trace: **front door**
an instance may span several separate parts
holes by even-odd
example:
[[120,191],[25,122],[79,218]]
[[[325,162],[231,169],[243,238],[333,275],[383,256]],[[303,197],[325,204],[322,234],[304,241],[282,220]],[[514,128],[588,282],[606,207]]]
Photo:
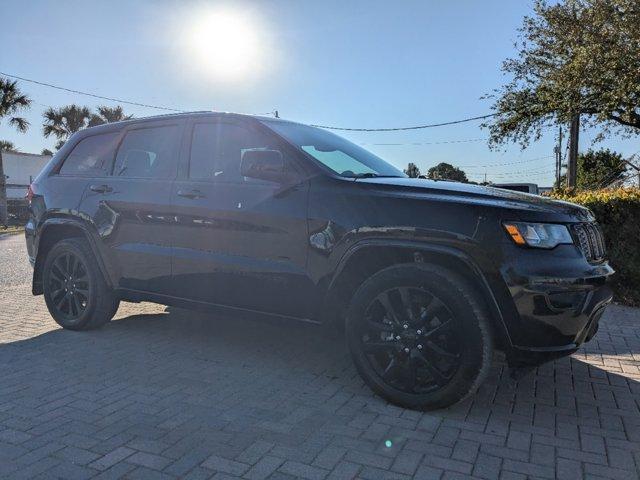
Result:
[[240,167],[243,152],[254,149],[279,149],[286,160],[287,169],[294,172],[296,167],[291,155],[273,134],[242,120],[193,121],[186,136],[192,141],[184,156],[187,163],[183,177],[174,182],[173,191],[175,218],[173,244],[173,290],[183,297],[204,302],[286,315],[304,317],[309,314],[308,296],[312,290],[312,283],[306,272],[308,238],[307,225],[307,206],[308,184],[302,180],[285,185],[241,176]]

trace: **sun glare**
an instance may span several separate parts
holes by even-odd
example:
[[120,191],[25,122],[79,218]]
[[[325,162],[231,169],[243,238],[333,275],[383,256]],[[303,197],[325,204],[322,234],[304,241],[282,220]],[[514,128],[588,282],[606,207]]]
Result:
[[194,66],[201,68],[212,76],[221,79],[233,80],[245,77],[258,67],[260,46],[257,36],[256,27],[248,16],[244,16],[238,12],[225,11],[210,12],[194,19],[188,38],[188,47],[191,51],[193,61],[198,63]]

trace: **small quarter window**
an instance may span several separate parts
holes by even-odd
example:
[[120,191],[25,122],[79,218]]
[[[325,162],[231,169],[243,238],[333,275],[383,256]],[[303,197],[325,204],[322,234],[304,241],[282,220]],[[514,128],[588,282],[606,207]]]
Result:
[[107,133],[88,137],[80,141],[66,158],[60,170],[60,174],[65,175],[98,176],[108,175],[114,155],[118,133]]
[[178,160],[178,149],[180,134],[180,128],[176,125],[136,129],[128,132],[122,142],[117,154],[114,172],[114,176],[145,178],[158,178],[162,179],[175,178]]

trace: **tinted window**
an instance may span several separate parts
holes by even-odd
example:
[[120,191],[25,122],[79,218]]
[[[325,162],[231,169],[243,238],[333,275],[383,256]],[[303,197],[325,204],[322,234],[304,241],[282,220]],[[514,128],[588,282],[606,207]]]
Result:
[[239,125],[227,123],[202,123],[194,125],[190,158],[189,177],[195,179],[215,179],[219,181],[233,182],[258,181],[241,176],[240,167],[243,153],[248,150],[263,149],[278,149],[277,141],[268,135],[258,131]]
[[341,176],[353,178],[370,176],[387,177],[406,177],[402,172],[377,156],[361,147],[341,137],[322,129],[288,122],[276,121],[264,121],[265,124],[305,152]]
[[74,148],[64,162],[60,170],[61,174],[69,175],[100,176],[108,174],[114,155],[118,133],[107,133],[88,137],[80,141]]
[[174,178],[176,174],[180,128],[176,126],[163,126],[138,129],[128,132],[122,142],[117,154],[114,175],[128,177],[159,178]]

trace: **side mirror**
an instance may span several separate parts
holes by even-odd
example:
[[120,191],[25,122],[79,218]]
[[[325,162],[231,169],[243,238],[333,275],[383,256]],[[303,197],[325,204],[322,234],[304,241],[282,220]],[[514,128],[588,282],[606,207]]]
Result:
[[255,150],[247,150],[242,153],[240,169],[242,176],[276,182],[282,182],[286,179],[284,160],[281,152],[277,150],[253,149]]

